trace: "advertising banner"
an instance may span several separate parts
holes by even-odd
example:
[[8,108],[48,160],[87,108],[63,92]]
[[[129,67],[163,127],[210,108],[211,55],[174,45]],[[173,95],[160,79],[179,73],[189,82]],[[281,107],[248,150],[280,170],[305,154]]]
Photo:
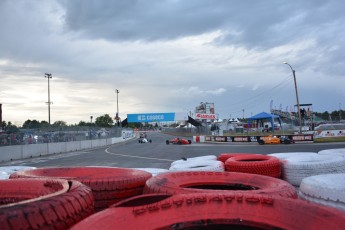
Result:
[[175,113],[146,113],[144,114],[127,114],[127,119],[129,123],[132,122],[159,122],[174,121],[175,119]]
[[318,130],[320,131],[315,131],[315,138],[334,137],[336,137],[345,136],[345,130]]
[[195,119],[201,119],[212,120],[217,119],[217,115],[215,114],[208,114],[196,113],[195,115]]

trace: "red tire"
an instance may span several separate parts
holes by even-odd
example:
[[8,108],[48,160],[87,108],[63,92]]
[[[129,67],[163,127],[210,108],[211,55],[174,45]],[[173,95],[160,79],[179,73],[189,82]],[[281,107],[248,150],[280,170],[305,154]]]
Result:
[[171,196],[171,197],[158,194],[138,196],[122,202],[117,205],[101,212],[97,213],[73,226],[70,230],[99,229],[114,229],[114,225],[118,229],[139,229],[143,230],[154,229],[284,229],[303,230],[307,229],[320,230],[328,229],[337,230],[343,230],[345,218],[344,212],[331,208],[317,205],[300,200],[296,200],[273,197],[274,198],[263,195],[241,194],[232,193],[226,194],[219,194],[209,193],[207,194],[182,194]]
[[122,168],[100,167],[71,167],[67,168],[42,168],[13,173],[10,178],[19,178],[42,177],[48,177],[77,180],[91,188],[95,199],[95,208],[97,212],[115,203],[133,196],[141,195],[146,181],[148,179],[152,176],[150,173],[139,170]]
[[262,155],[245,155],[243,156],[236,156],[228,159],[225,163],[225,167],[226,171],[233,172],[239,172],[246,173],[263,175],[278,178],[280,178],[281,172],[281,164],[278,158],[270,156]]
[[224,163],[225,163],[227,159],[237,156],[252,155],[260,155],[260,154],[244,153],[222,153],[218,155],[217,160],[222,161]]
[[174,173],[172,172],[158,175],[149,179],[146,183],[144,190],[144,194],[153,193],[178,194],[183,193],[219,193],[226,194],[235,190],[242,193],[257,194],[266,194],[282,196],[282,197],[297,198],[297,193],[295,188],[287,182],[285,181],[270,177],[259,175],[242,173],[220,172],[178,172]]
[[52,179],[47,178],[43,179],[27,179],[5,180],[0,181],[0,221],[2,230],[13,229],[66,229],[90,215],[94,213],[94,200],[91,189],[77,181],[70,181],[58,179]]

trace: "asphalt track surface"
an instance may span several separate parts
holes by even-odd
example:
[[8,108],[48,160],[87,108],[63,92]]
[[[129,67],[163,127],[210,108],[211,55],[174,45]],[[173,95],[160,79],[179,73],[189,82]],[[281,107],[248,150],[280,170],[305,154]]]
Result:
[[260,145],[256,143],[193,143],[190,145],[167,145],[165,141],[175,137],[157,132],[148,132],[148,139],[152,139],[152,143],[144,143],[140,144],[137,139],[132,140],[117,144],[101,148],[93,149],[85,151],[80,151],[58,154],[47,156],[7,162],[2,162],[0,166],[18,166],[47,167],[62,167],[85,166],[106,166],[132,168],[158,168],[169,169],[171,162],[185,157],[187,158],[208,155],[218,155],[221,153],[254,153],[265,154],[287,152],[317,152],[324,149],[345,148],[345,143],[298,143],[287,145]]

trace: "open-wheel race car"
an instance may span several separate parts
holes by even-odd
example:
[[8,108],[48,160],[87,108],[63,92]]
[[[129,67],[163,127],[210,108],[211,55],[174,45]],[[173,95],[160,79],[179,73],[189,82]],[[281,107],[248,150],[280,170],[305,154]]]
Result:
[[184,145],[191,144],[192,142],[191,140],[183,139],[176,137],[178,138],[169,139],[171,140],[166,140],[166,144],[173,144]]
[[140,134],[139,138],[138,143],[152,143],[152,140],[147,138],[147,137],[146,133],[140,133]]
[[260,145],[269,144],[289,144],[294,143],[294,141],[286,136],[276,137],[278,136],[268,135],[270,136],[263,137],[258,140],[258,142]]
[[140,143],[152,143],[152,140],[150,139],[145,138],[141,138],[137,141]]

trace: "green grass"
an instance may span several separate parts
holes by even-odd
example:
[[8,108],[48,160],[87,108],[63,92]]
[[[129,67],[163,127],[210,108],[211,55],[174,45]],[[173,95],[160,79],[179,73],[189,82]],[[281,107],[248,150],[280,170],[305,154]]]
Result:
[[332,137],[316,138],[314,139],[314,143],[319,143],[334,142],[345,142],[345,136],[341,136],[339,137]]

